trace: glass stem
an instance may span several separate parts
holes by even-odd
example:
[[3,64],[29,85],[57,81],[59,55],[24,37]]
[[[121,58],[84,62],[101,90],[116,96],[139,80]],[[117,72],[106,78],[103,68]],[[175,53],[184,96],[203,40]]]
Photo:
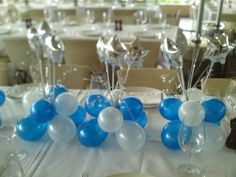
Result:
[[187,165],[190,166],[191,162],[192,155],[191,151],[189,152],[188,152]]
[[12,138],[8,140],[9,144],[12,154],[9,155],[12,156],[16,159],[16,160],[19,166],[21,173],[24,174],[23,172],[23,168],[19,158],[16,151],[14,147]]

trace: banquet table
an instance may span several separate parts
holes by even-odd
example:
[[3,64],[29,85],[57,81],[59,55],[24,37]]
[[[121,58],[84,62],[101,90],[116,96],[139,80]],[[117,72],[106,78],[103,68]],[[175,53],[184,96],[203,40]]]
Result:
[[[114,135],[111,133],[104,143],[99,148],[87,148],[81,145],[76,137],[68,144],[58,144],[49,139],[47,133],[41,140],[34,142],[27,142],[22,140],[18,137],[16,137],[15,142],[17,149],[23,149],[28,152],[28,156],[22,163],[26,177],[53,177],[57,176],[70,177],[79,177],[84,171],[88,172],[91,177],[103,177],[116,173],[131,172],[148,174],[157,177],[176,177],[175,173],[176,167],[186,160],[187,154],[180,151],[175,151],[167,149],[161,142],[161,130],[168,121],[161,116],[157,107],[145,110],[148,117],[148,125],[145,129],[146,135],[146,142],[143,148],[136,152],[130,151],[124,151],[116,142]],[[236,159],[236,155],[234,151],[224,147],[219,152],[202,152],[193,155],[193,162],[201,168],[208,166],[216,166],[224,169],[227,174],[227,177],[236,177],[236,171],[235,167]],[[14,114],[18,120],[19,119],[26,114],[25,113],[22,108],[22,104],[20,100],[9,100],[14,110]],[[80,100],[90,93],[90,91],[82,91],[78,97]],[[226,137],[228,132],[222,124]],[[73,94],[78,93],[77,91],[72,91]]]

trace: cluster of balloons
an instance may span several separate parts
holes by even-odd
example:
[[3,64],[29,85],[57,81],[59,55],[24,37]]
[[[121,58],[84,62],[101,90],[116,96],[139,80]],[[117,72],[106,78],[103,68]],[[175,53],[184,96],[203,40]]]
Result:
[[144,128],[147,124],[147,118],[146,114],[143,110],[143,106],[140,100],[136,98],[132,97],[128,97],[120,101],[118,105],[114,106],[109,102],[107,98],[99,94],[94,94],[86,98],[85,104],[85,108],[88,113],[93,117],[90,121],[84,123],[79,127],[78,134],[78,139],[84,146],[89,147],[97,147],[101,145],[105,140],[109,133],[114,133],[118,144],[125,150],[130,151],[136,151],[140,149],[144,145],[145,141],[145,133]]
[[[103,144],[110,133],[114,133],[118,144],[124,149],[128,151],[135,151],[140,149],[145,143],[145,133],[144,129],[147,125],[147,116],[139,99],[132,97],[128,97],[118,102],[116,106],[112,105],[105,96],[98,94],[93,94],[87,97],[83,106],[79,105],[77,100],[73,95],[68,92],[68,89],[61,85],[55,85],[53,89],[49,89],[49,93],[53,90],[55,97],[54,101],[50,102],[49,100],[40,98],[33,103],[30,108],[30,114],[18,122],[16,127],[17,133],[21,138],[27,141],[35,141],[39,139],[47,132],[50,138],[54,141],[60,143],[67,143],[71,141],[76,134],[76,136],[81,144],[87,147],[98,147]],[[87,114],[90,114],[90,119],[86,121]]]
[[67,143],[72,140],[76,133],[76,126],[80,125],[84,121],[86,117],[86,112],[84,108],[80,105],[78,103],[77,99],[73,95],[68,92],[68,89],[61,85],[55,85],[54,88],[49,89],[49,96],[53,90],[55,97],[53,102],[46,99],[35,96],[35,99],[31,100],[27,99],[30,94],[26,94],[24,99],[28,107],[31,103],[30,111],[29,115],[25,117],[18,122],[16,126],[17,134],[23,139],[27,141],[35,141],[39,139],[47,132],[50,138],[54,141],[60,143]]
[[[220,149],[224,144],[225,138],[223,138],[222,131],[218,125],[224,116],[226,111],[226,107],[223,101],[219,99],[215,98],[204,100],[204,95],[201,90],[195,88],[190,90],[188,95],[190,100],[184,101],[179,100],[181,99],[173,98],[167,98],[163,100],[160,105],[160,112],[162,116],[166,119],[170,121],[166,124],[162,130],[161,137],[163,144],[168,148],[174,150],[179,150],[180,148],[178,141],[178,133],[182,122],[187,126],[191,127],[195,127],[201,124],[202,121],[205,121],[206,135],[205,147],[206,151],[215,151]],[[210,131],[217,132],[214,134],[210,133]],[[202,95],[202,97],[198,96]]]

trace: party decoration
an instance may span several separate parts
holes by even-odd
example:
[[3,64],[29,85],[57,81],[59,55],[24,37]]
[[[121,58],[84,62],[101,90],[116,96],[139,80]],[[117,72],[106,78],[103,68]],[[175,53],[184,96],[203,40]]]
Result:
[[72,114],[76,111],[78,104],[78,102],[76,98],[70,93],[63,93],[57,97],[56,98],[54,103],[55,107],[57,113],[63,116],[68,116]]
[[115,135],[117,142],[124,150],[129,151],[137,151],[143,147],[146,138],[144,129],[139,125],[136,123],[132,121],[124,121],[123,125],[115,134]]
[[23,140],[28,141],[36,141],[40,139],[45,133],[47,130],[47,123],[39,123],[34,120],[31,116],[28,116],[18,121],[16,125],[16,131],[17,135],[23,139]]
[[40,48],[40,41],[38,32],[36,28],[32,27],[32,28],[28,30],[27,35],[28,43],[30,48],[35,54],[39,54],[41,53]]
[[128,51],[126,55],[125,60],[129,66],[137,66],[142,67],[142,62],[143,64],[144,59],[147,55],[149,52],[149,50],[145,49],[142,45],[139,39],[140,38],[137,38],[128,45],[127,46],[127,51]]
[[5,93],[1,90],[0,91],[0,106],[1,106],[5,103],[6,99]]
[[86,111],[84,107],[80,105],[78,105],[77,110],[71,115],[68,117],[72,119],[76,126],[78,126],[84,122],[86,118]]
[[77,134],[78,139],[81,144],[87,147],[92,148],[94,147],[95,148],[100,146],[106,139],[108,135],[109,134],[105,132],[99,127],[97,119],[92,119],[88,121],[83,123],[79,128]]
[[137,123],[143,128],[146,128],[148,123],[148,119],[145,111],[143,111],[140,117],[139,117],[134,121]]
[[64,86],[60,84],[57,84],[51,87],[50,88],[47,94],[50,95],[52,95],[54,91],[54,99],[55,98],[63,93],[68,92],[70,91]]
[[64,117],[60,115],[56,115],[54,119],[50,122],[49,123],[48,128],[48,132],[49,136],[54,142],[61,143],[67,143],[71,141],[75,135],[76,131],[76,127],[72,120],[66,117]]
[[185,87],[185,83],[183,71],[183,61],[182,54],[180,50],[175,42],[168,38],[167,37],[164,41],[163,45],[161,46],[161,50],[165,60],[168,62],[171,67],[172,68],[177,69],[180,80],[182,91],[184,94],[186,89]]
[[191,88],[187,90],[188,101],[189,100],[190,100],[198,102],[202,102],[203,98],[204,98],[204,94],[202,90],[195,88]]
[[180,150],[180,147],[178,141],[178,135],[181,124],[180,120],[175,120],[173,121],[172,121],[165,125],[163,129],[162,128],[161,137],[162,143],[168,148],[172,150]]
[[107,43],[106,50],[106,56],[105,61],[110,64],[113,65],[118,66],[122,66],[125,57],[124,57],[126,53],[126,46],[121,42],[117,36],[118,35],[115,35],[111,37]]
[[94,117],[98,117],[99,113],[104,109],[110,106],[110,104],[107,99],[103,96],[98,94],[93,94],[95,95],[91,95],[88,97],[87,98],[85,102],[85,108],[88,113]]
[[203,106],[199,103],[192,101],[185,101],[180,107],[178,113],[180,119],[184,124],[188,126],[193,127],[200,125],[205,116],[205,112]]
[[107,36],[101,35],[103,36],[100,36],[96,45],[98,55],[99,59],[101,62],[105,62],[106,60],[106,49],[109,38]]
[[182,103],[183,102],[176,98],[169,98],[162,100],[160,104],[160,114],[165,118],[168,120],[175,120],[179,119],[178,113],[179,107],[180,107]]
[[138,99],[134,97],[129,97],[125,98],[119,105],[119,108],[120,110],[123,114],[125,120],[135,120],[139,117],[140,117],[143,111],[143,107],[142,102]]
[[[47,47],[47,55],[48,59],[52,61],[53,63],[62,64],[64,57],[64,52],[65,48],[63,43],[62,40],[56,35],[55,34],[47,36],[45,40],[45,44]],[[55,84],[54,82],[53,85]]]
[[218,99],[211,99],[204,101],[202,104],[203,108],[204,106],[205,112],[205,116],[204,120],[207,122],[217,122],[221,120],[224,116],[226,112],[226,107],[223,101],[222,101]]
[[44,99],[41,99],[39,100],[32,105],[31,110],[31,117],[36,121],[40,123],[44,123],[52,120],[56,114],[55,108],[54,108],[53,104],[52,104],[48,101]]
[[120,129],[123,123],[123,116],[121,112],[117,108],[113,107],[109,107],[104,109],[99,113],[98,118],[98,123],[100,127],[100,128],[106,132],[115,132]]
[[33,89],[29,91],[23,96],[22,103],[24,108],[26,112],[30,112],[31,107],[33,103],[41,99],[42,95],[42,93],[36,88],[37,89]]
[[224,145],[226,141],[226,137],[225,135],[219,126],[216,125],[211,123],[205,123],[205,127],[206,133],[204,145],[203,150],[203,152],[212,152],[210,153],[218,152]]
[[38,35],[39,33],[41,45],[45,45],[45,41],[48,36],[52,35],[52,31],[50,26],[49,26],[48,22],[44,20],[42,23],[40,23],[38,30]]

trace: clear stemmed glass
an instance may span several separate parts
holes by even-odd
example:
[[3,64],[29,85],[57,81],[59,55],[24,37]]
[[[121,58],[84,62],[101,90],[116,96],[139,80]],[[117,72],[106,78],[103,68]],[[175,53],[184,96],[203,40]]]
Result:
[[3,114],[4,110],[1,110],[0,113],[1,126],[0,127],[0,138],[7,140],[11,149],[10,148],[11,152],[8,155],[12,157],[16,155],[19,160],[22,160],[26,158],[27,154],[24,150],[16,150],[14,146],[13,141],[16,136],[16,125],[17,121],[14,115],[10,115],[8,114],[12,114],[13,111],[11,107],[11,104],[7,102],[4,106],[8,106],[4,109],[6,109],[10,110],[10,112]]
[[201,124],[195,127],[190,127],[182,123],[179,130],[178,139],[179,144],[182,150],[188,153],[188,158],[187,163],[181,164],[177,169],[177,174],[181,177],[201,177],[201,171],[198,167],[191,163],[191,159],[192,153],[196,153],[201,151],[203,147],[205,139],[205,127],[203,121]]
[[6,157],[4,160],[4,165],[3,163],[0,167],[0,176],[3,177],[22,177],[24,176],[21,164],[19,163],[19,159],[18,159],[15,157]]
[[93,11],[89,9],[86,10],[86,15],[88,19],[88,23],[90,24],[94,24],[95,20],[95,18],[94,11]]
[[226,90],[225,95],[225,99],[229,107],[230,111],[230,117],[231,117],[235,116],[236,110],[236,78],[232,78],[228,87]]
[[26,156],[25,153],[18,153],[15,149],[13,144],[13,140],[16,135],[16,130],[14,125],[12,124],[4,123],[0,128],[0,137],[7,140],[9,142],[10,150],[11,152],[8,154],[7,155],[5,163],[0,167],[0,176],[17,177],[22,177],[23,175],[23,169],[21,164],[20,159],[22,159]]

